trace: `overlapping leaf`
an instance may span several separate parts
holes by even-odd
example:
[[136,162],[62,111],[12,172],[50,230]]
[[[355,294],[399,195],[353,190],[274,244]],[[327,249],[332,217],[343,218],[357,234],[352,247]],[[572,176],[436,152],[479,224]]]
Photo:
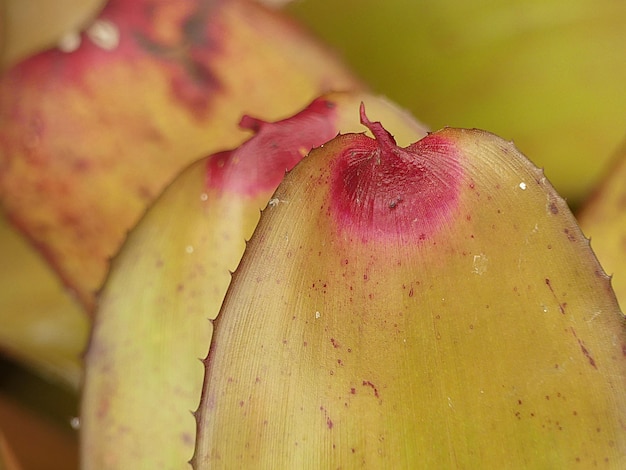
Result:
[[[623,46],[626,42],[626,3],[609,0],[534,0],[521,3],[513,0],[467,2],[459,0],[421,2],[361,0],[358,4],[359,15],[354,14],[355,2],[318,1],[292,2],[288,9],[342,52],[348,61],[375,89],[408,106],[413,113],[435,128],[443,126],[480,127],[515,140],[517,146],[542,167],[559,192],[572,204],[580,204],[598,180],[624,133],[626,59]],[[368,32],[355,36],[354,31]]]
[[[228,284],[261,213],[286,171],[304,156],[311,147],[321,145],[341,131],[359,130],[356,108],[361,100],[380,113],[388,116],[405,143],[425,134],[423,127],[385,101],[371,96],[334,94],[318,99],[302,112],[287,120],[272,124],[246,117],[241,121],[245,126],[256,129],[256,135],[233,152],[223,152],[197,162],[182,173],[157,201],[132,233],[113,265],[111,274],[102,293],[91,342],[86,358],[86,376],[82,409],[82,446],[84,468],[184,468],[191,457],[195,440],[195,422],[190,411],[197,408],[202,388],[203,368],[200,360],[208,351],[212,333],[211,319],[216,318]],[[286,199],[272,199],[271,206],[290,204]]]
[[87,308],[93,306],[93,295],[105,276],[108,259],[117,251],[127,231],[135,224],[147,205],[182,168],[203,155],[234,146],[245,140],[246,133],[235,127],[241,115],[247,112],[272,121],[295,112],[323,91],[359,87],[349,72],[327,51],[276,12],[270,12],[255,3],[238,0],[211,1],[111,0],[73,52],[50,50],[17,65],[0,79],[0,200],[11,220],[38,246]]
[[626,144],[617,153],[615,163],[595,193],[585,205],[578,217],[582,228],[592,240],[592,247],[606,271],[612,275],[612,284],[623,310],[626,305],[626,188],[624,184],[626,180]]
[[273,197],[289,203],[267,207],[234,277],[218,318],[206,364],[205,390],[197,416],[199,431],[194,468],[507,468],[625,467],[626,463],[626,354],[626,325],[608,281],[567,206],[537,169],[508,142],[479,130],[443,129],[401,151],[380,126],[364,121],[377,132],[377,142],[360,135],[344,135],[314,151],[287,176]]

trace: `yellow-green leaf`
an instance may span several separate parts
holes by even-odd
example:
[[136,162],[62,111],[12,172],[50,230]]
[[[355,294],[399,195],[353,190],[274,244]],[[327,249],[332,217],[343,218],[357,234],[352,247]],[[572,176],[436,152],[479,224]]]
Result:
[[30,55],[58,44],[70,47],[78,40],[80,32],[95,15],[105,2],[104,0],[57,0],[53,2],[45,0],[3,0],[0,4],[0,53],[0,69],[3,70]]
[[197,415],[199,435],[193,463],[195,468],[580,468],[599,466],[618,469],[626,466],[626,328],[609,283],[564,201],[557,195],[540,170],[528,162],[512,144],[486,132],[451,128],[438,131],[405,149],[397,148],[382,127],[364,120],[377,134],[376,142],[362,135],[343,135],[311,153],[285,179],[272,198],[289,202],[266,208],[235,274],[220,313],[214,323],[214,336],[206,362],[205,389]]
[[1,217],[0,222],[0,256],[3,261],[0,265],[0,349],[15,360],[33,368],[43,375],[77,389],[79,384],[81,373],[81,355],[88,335],[89,321],[77,303],[65,289],[55,274],[36,251]]
[[[424,128],[386,101],[371,96],[334,94],[317,100],[296,116],[274,124],[265,123],[246,116],[242,121],[247,127],[256,129],[257,134],[235,151],[216,154],[189,167],[166,190],[133,231],[113,264],[110,276],[101,294],[90,346],[86,355],[86,374],[81,416],[82,452],[84,468],[185,468],[193,452],[196,426],[191,411],[197,409],[201,393],[203,374],[201,359],[207,355],[213,327],[209,321],[217,316],[227,287],[260,215],[285,172],[306,154],[311,147],[321,145],[341,131],[354,131],[360,128],[355,110],[361,100],[393,121],[393,127],[406,143],[425,134]],[[271,199],[270,206],[289,205],[288,199]]]
[[264,119],[275,120],[293,114],[320,93],[361,87],[335,57],[277,12],[268,11],[255,3],[238,0],[211,1],[110,0],[94,24],[99,27],[82,33],[80,46],[74,51],[49,50],[17,65],[0,78],[0,198],[9,217],[41,248],[60,275],[88,309],[92,309],[94,293],[102,284],[110,257],[116,253],[128,230],[135,224],[149,203],[183,168],[204,155],[240,144],[248,134],[235,126],[243,113],[252,113]]

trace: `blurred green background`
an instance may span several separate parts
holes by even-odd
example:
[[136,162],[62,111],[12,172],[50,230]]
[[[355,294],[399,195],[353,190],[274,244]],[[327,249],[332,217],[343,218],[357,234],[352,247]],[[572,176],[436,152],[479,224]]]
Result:
[[383,2],[374,0],[295,0],[287,10],[332,45],[374,89],[412,111],[416,117],[434,129],[446,126],[481,128],[511,140],[537,165],[544,168],[549,179],[575,209],[579,206],[603,174],[607,163],[626,134],[626,2],[607,0],[529,0],[525,1],[503,0],[462,1],[458,0],[395,0]]

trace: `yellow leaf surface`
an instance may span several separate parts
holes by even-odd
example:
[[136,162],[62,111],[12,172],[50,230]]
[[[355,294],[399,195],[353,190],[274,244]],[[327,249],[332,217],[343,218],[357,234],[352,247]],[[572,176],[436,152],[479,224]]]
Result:
[[198,438],[193,468],[583,468],[597,465],[617,469],[626,466],[626,326],[609,283],[566,205],[541,173],[512,144],[484,131],[447,128],[436,132],[405,149],[398,148],[380,126],[364,121],[378,133],[376,142],[361,135],[343,135],[315,150],[288,174],[272,198],[289,202],[266,208],[234,276],[214,328],[212,344],[206,360],[205,389],[197,415]]
[[14,359],[57,381],[61,381],[77,389],[79,384],[82,366],[80,356],[84,348],[88,333],[89,321],[78,304],[69,294],[51,269],[40,256],[7,222],[4,218],[0,218],[0,256],[3,261],[0,266],[0,350]]
[[[86,373],[81,416],[83,468],[185,468],[192,455],[195,441],[195,421],[190,411],[197,408],[202,389],[203,369],[200,359],[206,355],[211,340],[212,325],[209,321],[217,316],[224,294],[260,215],[284,174],[313,147],[321,145],[339,132],[358,131],[360,127],[356,110],[361,99],[377,112],[389,116],[391,126],[406,143],[426,134],[424,128],[404,113],[382,99],[362,94],[333,94],[316,100],[306,109],[292,118],[271,125],[246,116],[241,122],[257,133],[234,152],[222,152],[197,162],[183,172],[164,192],[132,232],[116,260],[101,295],[90,345],[86,357]],[[288,199],[271,199],[271,206],[289,205]]]
[[89,310],[93,307],[93,295],[103,281],[110,259],[151,201],[180,170],[201,156],[240,144],[248,134],[235,126],[244,112],[272,121],[292,114],[322,92],[360,87],[351,74],[327,51],[285,18],[254,3],[238,0],[214,1],[111,0],[90,28],[82,34],[79,47],[73,51],[50,50],[33,57],[8,71],[0,80],[0,199],[10,219],[28,235]]
[[94,17],[106,0],[56,0],[52,2],[45,0],[3,0],[1,5],[0,16],[3,22],[0,43],[0,69],[4,69],[32,54],[66,41],[71,41],[77,37],[81,29]]

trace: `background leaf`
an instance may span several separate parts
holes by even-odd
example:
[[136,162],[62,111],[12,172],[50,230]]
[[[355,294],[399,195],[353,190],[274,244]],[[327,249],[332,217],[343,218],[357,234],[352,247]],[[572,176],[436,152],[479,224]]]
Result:
[[405,106],[432,128],[447,126],[483,128],[512,140],[544,170],[557,189],[574,206],[579,205],[598,180],[625,132],[624,113],[626,98],[623,88],[626,66],[624,47],[626,43],[626,3],[609,0],[534,0],[521,3],[513,0],[487,0],[468,2],[453,0],[417,2],[405,1],[348,0],[344,1],[318,0],[291,3],[287,9],[339,50],[350,64],[378,92]]
[[214,2],[209,0],[179,1],[144,0],[133,2],[110,0],[98,18],[96,32],[85,34],[80,47],[71,54],[52,49],[11,68],[0,81],[0,199],[9,218],[34,242],[89,311],[93,306],[93,295],[103,281],[110,257],[117,251],[128,230],[136,223],[148,204],[182,168],[204,155],[240,144],[248,134],[235,126],[246,111],[271,121],[294,113],[323,91],[360,87],[352,75],[325,49],[278,13],[269,11],[254,3],[237,0]]
[[51,269],[36,251],[10,226],[4,218],[0,218],[0,252],[3,262],[0,266],[0,318],[0,350],[15,360],[27,365],[50,379],[78,389],[82,366],[80,357],[88,335],[89,321],[80,307],[69,294]]
[[622,307],[626,306],[626,189],[624,185],[626,178],[626,145],[623,145],[616,155],[615,161],[596,191],[583,207],[579,215],[579,220],[582,228],[587,235],[591,237],[593,250],[597,255],[606,271],[612,276],[612,286]]
[[59,44],[63,38],[69,39],[71,35],[78,35],[79,31],[94,17],[105,2],[104,0],[57,0],[53,2],[45,0],[3,0],[0,6],[0,17],[2,21],[2,35],[0,41],[0,69],[5,69],[30,55]]

